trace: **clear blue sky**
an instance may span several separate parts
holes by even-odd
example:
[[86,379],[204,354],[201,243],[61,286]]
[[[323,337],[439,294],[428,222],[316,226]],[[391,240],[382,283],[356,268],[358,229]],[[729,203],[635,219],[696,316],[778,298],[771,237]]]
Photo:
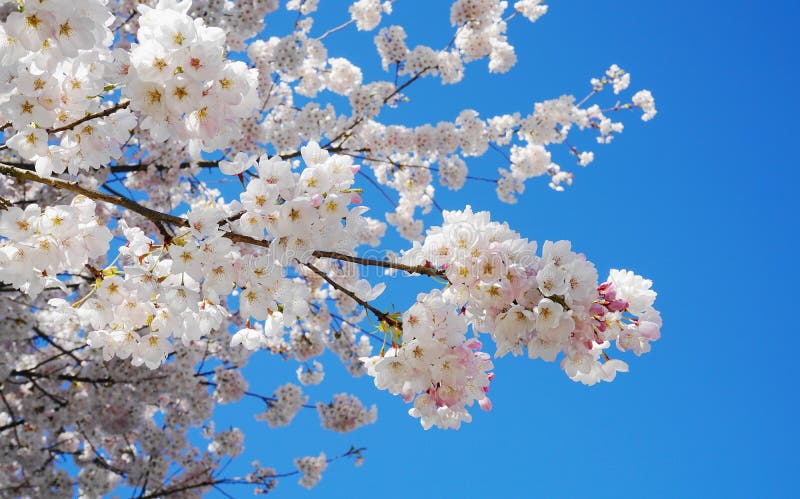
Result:
[[[552,3],[550,12],[534,25],[515,18],[509,32],[520,62],[507,76],[487,75],[484,63],[470,65],[462,85],[443,87],[432,79],[410,89],[411,101],[401,109],[380,115],[384,121],[414,124],[454,118],[460,109],[470,106],[485,115],[530,110],[534,102],[568,93],[584,96],[590,79],[615,62],[633,74],[632,89],[649,88],[655,96],[660,114],[647,125],[628,115],[625,132],[609,146],[595,146],[596,162],[577,172],[575,184],[564,193],[551,192],[541,179],[529,181],[526,196],[514,207],[499,204],[490,185],[476,183],[453,195],[440,191],[439,201],[447,208],[462,208],[466,199],[477,209],[486,209],[532,240],[569,239],[605,273],[610,268],[631,268],[653,279],[664,321],[663,336],[646,357],[626,357],[632,370],[612,383],[588,388],[570,381],[555,365],[523,358],[500,358],[491,392],[495,410],[480,413],[459,431],[424,431],[399,399],[373,389],[370,378],[350,379],[335,361],[327,358],[328,379],[309,391],[314,401],[346,390],[379,407],[378,423],[344,436],[322,431],[315,411],[306,411],[287,429],[271,430],[251,417],[262,405],[251,401],[220,409],[217,428],[238,425],[247,432],[246,454],[226,471],[244,474],[253,458],[286,471],[296,455],[337,454],[352,444],[369,447],[361,469],[344,460],[330,465],[318,487],[309,493],[286,478],[273,493],[277,497],[786,497],[795,495],[798,455],[796,364],[792,337],[800,332],[792,313],[797,311],[797,155],[792,120],[798,116],[797,24],[800,14],[797,2],[577,0]],[[449,41],[448,2],[400,0],[388,22],[408,24],[409,46],[424,43],[438,48]],[[368,77],[378,75],[379,63],[370,37],[353,31],[334,34],[327,43],[331,56],[346,55],[363,64]],[[296,364],[255,356],[248,371],[252,390],[268,393],[293,377]],[[401,309],[413,301],[414,286],[394,279],[385,295]],[[494,176],[502,159],[492,155],[469,162],[472,175]],[[331,6],[340,2],[324,1],[315,34],[346,19]],[[390,209],[374,196],[377,213]],[[556,156],[564,165],[572,164],[561,149]],[[227,488],[236,496],[248,494],[243,488]],[[386,247],[403,244],[392,236]],[[286,33],[275,21],[275,34]],[[435,212],[427,222],[439,223]]]

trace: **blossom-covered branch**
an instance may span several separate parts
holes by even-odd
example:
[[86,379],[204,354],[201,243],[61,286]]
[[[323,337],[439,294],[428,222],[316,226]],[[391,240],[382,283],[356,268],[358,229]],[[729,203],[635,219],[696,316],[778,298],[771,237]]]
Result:
[[[360,447],[328,460],[324,454],[295,459],[296,470],[282,475],[258,464],[248,477],[224,477],[224,465],[243,451],[244,435],[238,428],[215,429],[214,407],[256,397],[267,406],[254,417],[271,428],[289,425],[302,407],[316,408],[322,429],[345,433],[376,422],[378,409],[343,391],[312,405],[302,387],[325,381],[324,352],[331,352],[353,376],[371,375],[377,388],[401,396],[423,427],[456,428],[471,420],[474,404],[488,412],[495,362],[483,346],[494,342],[496,359],[509,353],[558,362],[569,378],[588,385],[611,380],[629,366],[610,349],[642,355],[659,339],[661,323],[651,282],[627,270],[614,270],[602,281],[593,263],[564,240],[538,246],[485,212],[446,209],[437,189],[459,190],[470,180],[492,188],[502,202],[514,203],[536,176],[559,192],[574,181],[574,174],[554,160],[559,149],[583,168],[596,159],[585,140],[606,145],[623,131],[622,115],[637,109],[645,122],[657,115],[652,93],[643,89],[625,97],[632,75],[615,65],[589,81],[589,92],[529,102],[528,110],[486,117],[466,106],[450,117],[429,116],[414,100],[424,78],[454,86],[466,78],[472,64],[485,63],[491,73],[507,73],[517,62],[511,29],[537,20],[549,10],[540,0],[454,0],[437,48],[416,44],[404,27],[390,22],[394,1],[353,0],[338,20],[315,26],[317,0],[288,0],[283,7],[295,13],[283,32],[262,29],[279,2],[211,2],[196,0],[24,2],[0,10],[0,337],[0,495],[101,497],[125,487],[141,498],[170,496],[193,497],[224,485],[251,484],[257,493],[271,490],[280,476],[300,475],[300,485],[313,488],[330,461],[343,457],[362,459]],[[246,380],[242,369],[255,354],[297,364],[296,382],[281,382],[270,394]],[[331,36],[348,28],[375,44],[382,71],[363,71],[348,54],[328,54]],[[413,301],[397,292],[396,276],[419,280],[427,288]],[[469,173],[487,152],[501,162],[496,175]],[[414,126],[396,122],[387,109],[401,106],[420,115]],[[376,191],[390,208],[384,215],[366,205]],[[390,228],[410,243],[404,247],[388,247]],[[380,311],[377,297],[396,303],[398,312]],[[202,428],[202,435],[189,437],[189,428]]]

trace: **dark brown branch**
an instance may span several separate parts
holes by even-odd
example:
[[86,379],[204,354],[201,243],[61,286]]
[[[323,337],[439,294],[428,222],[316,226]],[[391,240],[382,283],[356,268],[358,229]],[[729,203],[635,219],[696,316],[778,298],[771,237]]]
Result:
[[[0,388],[0,396],[8,412],[8,413],[12,420],[16,420],[17,418],[13,409],[7,399],[3,390]],[[9,428],[13,428],[16,442],[18,447],[22,447],[18,431],[16,427],[19,424],[15,423],[12,423],[8,425],[5,425]],[[25,420],[21,419],[16,421],[20,424]]]
[[117,384],[134,385],[140,383],[166,378],[166,375],[153,376],[137,379],[118,379],[109,377],[99,378],[94,378],[82,376],[66,374],[44,373],[28,369],[30,370],[12,370],[10,374],[16,376],[21,376],[29,380],[38,379],[44,379],[64,381],[89,383],[93,385],[102,384],[112,385]]
[[[146,171],[151,165],[157,170],[165,170],[171,168],[167,166],[149,163],[144,164],[118,165],[109,166],[111,173],[125,173],[142,171]],[[183,162],[178,165],[178,168],[183,169],[187,169],[193,166],[197,166],[200,168],[215,168],[219,166],[219,161],[201,161],[196,163],[187,162]]]
[[[331,316],[335,325],[340,329],[342,328],[342,324],[345,323],[352,327],[356,329],[361,333],[369,336],[375,339],[380,341],[382,338],[378,335],[372,332],[365,329],[359,325],[345,318],[340,315],[334,313],[329,310],[327,310],[324,312]],[[321,309],[321,306],[314,302],[309,302],[309,305],[313,307],[318,314]]]
[[126,208],[151,220],[157,220],[181,226],[188,226],[188,221],[175,216],[162,213],[143,206],[133,201],[126,198],[104,193],[81,186],[75,182],[71,182],[53,177],[42,177],[32,172],[15,167],[6,164],[0,163],[0,174],[17,178],[21,180],[26,180],[40,183],[86,196],[92,199],[103,201]]
[[[88,344],[84,344],[79,346],[61,353],[55,355],[41,361],[37,364],[26,371],[34,371],[40,368],[48,363],[52,362],[60,358],[66,354],[69,354],[83,349],[89,346]],[[69,366],[67,364],[60,369],[64,369]]]
[[112,32],[116,33],[116,32],[127,24],[138,12],[136,10],[132,10],[134,11],[131,11],[127,18],[123,20],[120,24],[112,29]]
[[126,108],[130,105],[130,101],[122,101],[111,107],[99,112],[87,115],[82,118],[61,127],[48,130],[48,133],[56,133],[72,129],[81,124],[96,118],[106,117],[118,111]]
[[79,422],[77,422],[76,425],[80,433],[84,438],[95,455],[96,456],[94,462],[100,466],[122,477],[123,477],[127,474],[122,470],[112,465],[100,454],[97,448],[83,429]]
[[78,358],[72,351],[67,350],[57,343],[54,340],[44,333],[37,327],[32,327],[33,330],[36,336],[44,340],[49,344],[54,347],[58,350],[64,355],[68,355],[70,357],[79,365],[82,363],[82,359]]
[[[120,110],[128,107],[131,101],[124,101],[118,103],[111,107],[99,112],[87,115],[75,121],[61,127],[47,130],[48,134],[52,133],[56,133],[72,129],[81,124],[96,118],[106,117]],[[0,145],[0,150],[4,150],[8,148],[7,144]],[[9,125],[7,123],[4,128]]]
[[137,499],[152,499],[164,497],[199,488],[208,487],[213,487],[218,485],[233,484],[245,484],[258,485],[258,483],[248,481],[244,479],[234,478],[224,478],[220,479],[208,478],[202,481],[188,484],[173,488],[167,488],[155,491],[150,493],[137,496]]
[[304,265],[324,279],[331,286],[349,297],[367,310],[371,312],[381,321],[391,327],[402,329],[402,322],[377,309],[366,301],[358,297],[355,293],[336,282],[325,273],[310,263],[304,263]]
[[[188,227],[189,223],[186,219],[154,210],[146,207],[124,196],[104,193],[81,186],[75,182],[71,182],[53,177],[42,177],[35,173],[5,164],[0,163],[0,174],[10,176],[23,180],[29,180],[72,192],[97,200],[107,202],[130,210],[143,216],[154,223],[166,223],[181,227]],[[336,259],[365,265],[396,269],[418,274],[444,278],[444,272],[439,270],[423,266],[412,266],[386,261],[361,258],[330,251],[317,250],[313,254],[318,257]],[[270,246],[270,242],[234,232],[226,231],[223,235],[232,241],[250,244],[266,248]]]
[[[18,373],[25,377],[30,384],[44,395],[51,400],[60,407],[65,407],[69,403],[64,399],[51,393],[36,382],[37,377],[31,375],[34,373],[28,373],[23,371]],[[13,370],[11,374],[16,374]]]
[[362,176],[376,188],[382,195],[392,206],[396,208],[398,204],[385,190],[378,182],[366,173],[363,169],[359,169],[358,174]]
[[316,257],[333,259],[355,263],[361,265],[395,269],[407,272],[411,274],[417,274],[446,279],[445,271],[431,267],[422,265],[408,265],[400,263],[381,260],[370,259],[353,256],[331,251],[317,250],[312,253]]
[[413,83],[434,67],[426,67],[421,70],[408,80],[398,87],[388,96],[383,100],[383,103],[387,103],[396,95]]
[[0,433],[1,433],[6,430],[10,429],[25,423],[25,419],[21,419],[21,420],[14,421],[5,425],[1,426],[0,427]]

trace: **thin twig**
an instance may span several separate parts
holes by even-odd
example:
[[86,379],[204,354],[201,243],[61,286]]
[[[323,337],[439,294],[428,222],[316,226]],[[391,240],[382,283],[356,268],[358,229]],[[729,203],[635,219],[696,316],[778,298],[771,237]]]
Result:
[[336,282],[325,273],[310,263],[304,263],[304,265],[324,279],[331,286],[349,297],[367,310],[373,313],[380,321],[385,323],[391,327],[402,329],[402,322],[377,309],[366,301],[358,297],[355,293]]
[[84,117],[64,126],[48,130],[48,133],[56,133],[72,129],[77,126],[87,121],[97,118],[106,117],[118,111],[126,108],[130,105],[130,101],[122,101],[111,107],[99,112],[87,115]]
[[352,19],[338,26],[329,29],[324,33],[320,36],[316,38],[317,41],[322,40],[333,33],[334,33],[345,28],[356,21],[356,20]]
[[37,337],[43,339],[52,346],[59,350],[62,354],[70,356],[79,366],[82,362],[82,359],[78,358],[73,352],[67,350],[57,343],[47,335],[40,330],[39,328],[35,326],[32,328]]
[[312,254],[319,258],[326,258],[355,263],[361,265],[388,268],[405,271],[411,274],[417,274],[446,279],[446,275],[444,271],[430,266],[422,265],[408,265],[396,262],[371,259],[348,255],[337,252],[321,250],[316,250]]

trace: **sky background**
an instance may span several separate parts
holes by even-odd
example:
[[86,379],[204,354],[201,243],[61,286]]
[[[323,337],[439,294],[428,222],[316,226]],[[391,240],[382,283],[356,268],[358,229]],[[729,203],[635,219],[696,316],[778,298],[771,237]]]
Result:
[[[531,179],[518,205],[501,205],[491,184],[474,182],[455,194],[437,188],[437,200],[445,209],[461,209],[467,202],[536,241],[567,239],[597,265],[602,280],[609,268],[629,268],[653,280],[664,322],[661,339],[646,356],[619,355],[631,368],[612,383],[588,387],[571,382],[555,364],[510,357],[497,359],[491,393],[494,409],[486,414],[474,408],[474,420],[457,431],[423,430],[401,399],[375,389],[370,378],[352,379],[332,357],[323,358],[328,375],[322,385],[305,389],[315,403],[344,390],[379,409],[378,423],[343,436],[320,430],[316,411],[304,410],[290,427],[272,430],[252,418],[264,405],[252,400],[218,409],[217,429],[238,425],[247,435],[245,454],[227,468],[227,474],[245,474],[254,458],[285,472],[297,456],[342,453],[352,444],[367,447],[363,467],[344,460],[331,464],[316,489],[309,492],[296,485],[296,477],[281,480],[274,497],[786,497],[794,495],[798,469],[797,389],[796,314],[798,182],[794,121],[799,115],[796,23],[800,16],[797,2],[574,0],[551,3],[550,12],[533,25],[523,18],[513,19],[508,33],[520,61],[508,75],[488,75],[485,61],[471,64],[461,85],[442,87],[438,79],[426,79],[409,88],[410,103],[380,115],[382,122],[413,125],[454,119],[462,108],[474,108],[484,117],[518,111],[529,114],[534,102],[573,93],[580,99],[590,89],[588,81],[615,63],[632,73],[631,90],[651,89],[660,112],[651,123],[640,122],[638,112],[624,115],[625,131],[608,146],[594,145],[595,163],[576,172],[575,184],[562,194],[549,190],[544,179]],[[445,46],[452,35],[446,1],[401,0],[382,25],[404,24],[410,45]],[[365,80],[383,78],[371,33],[357,33],[352,27],[326,39],[329,55],[349,57],[365,69]],[[294,377],[295,364],[257,354],[246,371],[252,390],[267,394]],[[422,278],[393,278],[382,302],[405,310],[428,283]],[[347,19],[339,1],[324,0],[312,36]],[[495,177],[504,159],[493,153],[468,161],[471,175]],[[266,34],[285,35],[287,15],[269,17]],[[554,149],[554,160],[570,170],[579,170],[563,148]],[[378,215],[392,208],[373,193],[365,195]],[[392,232],[383,247],[396,249],[408,246]],[[591,145],[594,137],[585,133],[575,144]],[[236,497],[250,494],[244,488],[227,488]],[[436,210],[426,219],[429,225],[440,224]]]

